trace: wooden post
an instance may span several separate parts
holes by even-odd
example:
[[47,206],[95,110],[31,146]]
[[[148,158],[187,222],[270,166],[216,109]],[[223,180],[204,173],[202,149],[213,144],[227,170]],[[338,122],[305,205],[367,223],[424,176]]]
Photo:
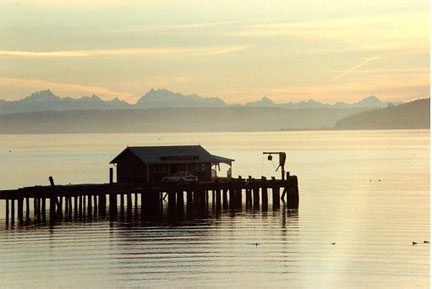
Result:
[[37,202],[36,200],[36,212],[37,222],[40,222],[41,220],[41,198],[36,198]]
[[34,217],[36,220],[37,216],[37,212],[38,214],[37,209],[38,207],[37,206],[38,198],[35,197],[33,200]]
[[281,200],[285,202],[285,196],[289,189],[290,185],[289,186],[290,178],[290,172],[287,172],[286,175],[286,180],[285,185],[282,196],[281,195]]
[[250,208],[252,203],[252,196],[251,189],[247,188],[249,189],[246,189],[246,208]]
[[88,211],[88,217],[91,218],[92,218],[92,211],[93,213],[92,204],[92,195],[87,195],[88,205],[87,207]]
[[189,209],[193,208],[193,192],[189,190],[188,190],[186,194],[187,194],[187,208]]
[[260,202],[259,189],[258,184],[254,184],[252,191],[253,191],[253,197],[254,209],[258,209],[259,207]]
[[109,198],[110,216],[110,220],[112,221],[117,215],[117,194],[113,192],[110,192]]
[[10,224],[9,223],[9,199],[6,199],[6,225]]
[[50,221],[53,222],[55,221],[56,217],[56,197],[51,197],[50,200]]
[[18,220],[21,225],[23,222],[23,218],[24,220],[23,215],[24,217],[23,212],[23,198],[18,198],[17,202],[18,204]]
[[130,217],[132,216],[132,195],[133,194],[129,193],[127,195],[127,216]]
[[49,177],[50,184],[51,186],[55,186],[54,181],[52,176]]
[[42,198],[42,221],[45,222],[46,222],[46,198]]
[[78,199],[76,195],[72,198],[74,199],[73,203],[74,201],[74,219],[77,219],[78,215]]
[[228,202],[227,189],[223,189],[222,191],[223,197],[223,208],[226,209],[228,208]]
[[230,187],[232,188],[230,188],[228,193],[229,195],[229,205],[230,209],[234,209],[235,205],[234,207],[235,201],[235,194],[233,186]]
[[177,203],[179,208],[184,206],[184,194],[182,190],[179,190],[177,193]]
[[262,185],[261,189],[262,193],[262,207],[263,211],[266,211],[268,207],[268,201],[267,186],[267,182],[266,177],[263,176],[262,179]]
[[134,205],[135,211],[134,209],[135,213],[135,219],[137,219],[138,215],[138,194],[139,193],[135,192]]
[[99,214],[103,216],[107,215],[106,214],[106,195],[105,193],[101,193],[99,196]]
[[57,213],[59,219],[62,219],[63,215],[63,198],[64,197],[60,196],[57,201],[58,208]]
[[122,218],[124,214],[124,196],[121,192],[120,197],[120,214]]
[[81,219],[83,215],[83,211],[84,203],[83,205],[84,200],[83,199],[83,195],[79,195],[78,197],[79,203],[79,218]]
[[98,212],[98,205],[99,207],[98,200],[98,196],[99,195],[95,194],[93,196],[94,211],[93,213],[95,217],[97,216]]
[[221,208],[221,190],[219,189],[218,188],[215,192],[215,197],[216,209],[218,212]]
[[178,214],[182,216],[184,213],[184,194],[182,190],[181,189],[176,193],[177,197],[177,210]]
[[13,199],[11,199],[11,224],[13,225],[15,222],[15,200]]
[[69,205],[68,198],[69,197],[65,196],[64,200],[65,202],[65,206],[64,204],[65,210],[65,217],[67,220],[67,217],[69,213]]
[[176,208],[176,197],[175,192],[170,191],[169,193],[168,191],[168,205],[169,211],[170,213],[174,213]]
[[272,200],[273,208],[276,209],[280,207],[280,189],[276,184],[276,180],[273,176],[272,179]]
[[29,197],[28,197],[24,200],[26,200],[26,221],[29,221],[30,219],[30,204]]
[[287,208],[290,209],[298,209],[299,203],[299,195],[298,184],[298,180],[296,176],[290,176],[289,183],[289,188],[287,191]]
[[[144,199],[144,194],[145,193],[141,192],[141,215],[143,218],[146,211],[145,209],[146,205]],[[150,204],[153,206],[157,206],[159,205],[156,201],[155,203]]]

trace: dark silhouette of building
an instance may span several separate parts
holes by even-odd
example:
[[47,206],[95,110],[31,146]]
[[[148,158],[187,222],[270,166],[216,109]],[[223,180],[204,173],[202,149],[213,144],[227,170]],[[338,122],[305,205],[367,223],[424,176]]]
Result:
[[229,173],[231,170],[233,159],[226,158],[213,155],[199,145],[194,145],[190,146],[157,146],[135,147],[128,147],[125,149],[110,162],[117,167],[117,183],[156,183],[161,182],[162,178],[166,176],[170,176],[177,172],[186,171],[198,177],[198,181],[202,182],[211,181],[215,175],[216,169],[222,163],[226,164],[230,166]]

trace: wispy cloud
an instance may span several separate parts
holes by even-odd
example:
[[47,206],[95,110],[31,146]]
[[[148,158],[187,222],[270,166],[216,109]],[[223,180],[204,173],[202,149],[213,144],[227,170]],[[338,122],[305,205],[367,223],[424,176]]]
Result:
[[108,97],[110,98],[115,97],[124,99],[125,98],[132,96],[132,93],[115,91],[103,87],[93,86],[86,86],[78,84],[64,83],[54,82],[41,80],[31,79],[7,78],[0,78],[0,87],[11,87],[28,88],[32,90],[39,90],[50,89],[62,95],[73,95],[77,96],[90,95],[95,94],[102,97]]
[[134,26],[113,30],[113,32],[142,32],[157,31],[178,30],[182,30],[199,29],[204,28],[221,26],[233,24],[242,23],[239,21],[221,21],[217,22],[210,22],[192,23],[176,24],[156,25]]
[[249,25],[244,29],[240,29],[232,32],[228,32],[229,36],[251,38],[263,38],[286,37],[293,39],[320,41],[332,41],[333,48],[323,47],[308,47],[312,50],[345,51],[371,50],[375,51],[392,50],[419,51],[424,52],[429,51],[429,11],[416,12],[362,17],[338,18],[328,18],[309,21],[274,23],[270,23],[258,25]]
[[372,57],[366,59],[366,60],[359,64],[341,73],[335,77],[330,80],[332,82],[343,77],[365,65],[373,60],[374,60],[380,57],[381,56],[377,55]]
[[0,56],[27,57],[52,58],[55,57],[84,57],[107,56],[136,55],[144,55],[155,56],[159,55],[170,56],[186,56],[209,55],[215,55],[233,53],[247,49],[248,46],[242,45],[237,46],[204,47],[185,47],[163,48],[130,49],[121,49],[99,50],[83,50],[61,51],[24,51],[0,50]]

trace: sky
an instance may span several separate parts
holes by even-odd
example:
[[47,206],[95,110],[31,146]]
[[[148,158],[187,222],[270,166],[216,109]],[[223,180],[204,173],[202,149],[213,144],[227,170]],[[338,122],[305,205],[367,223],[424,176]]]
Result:
[[195,93],[204,97],[218,97],[231,104],[258,100],[265,96],[278,103],[299,101],[312,99],[326,103],[346,102],[352,103],[373,95],[384,101],[408,101],[429,96],[430,78],[429,1],[425,0],[350,0],[306,0],[302,1],[284,0],[215,0],[211,1],[185,0],[94,0],[55,1],[49,0],[0,0],[0,99],[15,100],[25,97],[36,91],[49,89],[61,97],[77,97],[97,95],[106,100],[116,98],[134,103],[150,89],[163,88],[184,94]]

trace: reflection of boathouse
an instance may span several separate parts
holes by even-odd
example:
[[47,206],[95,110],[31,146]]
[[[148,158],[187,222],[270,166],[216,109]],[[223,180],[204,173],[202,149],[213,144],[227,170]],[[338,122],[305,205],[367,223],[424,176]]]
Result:
[[233,159],[216,156],[211,154],[198,144],[191,146],[158,146],[136,147],[128,147],[113,159],[110,163],[115,164],[117,168],[117,183],[157,183],[161,181],[163,177],[168,176],[180,171],[186,171],[198,177],[198,180],[202,182],[211,181],[215,175],[214,173],[221,163],[229,165],[231,170]]

